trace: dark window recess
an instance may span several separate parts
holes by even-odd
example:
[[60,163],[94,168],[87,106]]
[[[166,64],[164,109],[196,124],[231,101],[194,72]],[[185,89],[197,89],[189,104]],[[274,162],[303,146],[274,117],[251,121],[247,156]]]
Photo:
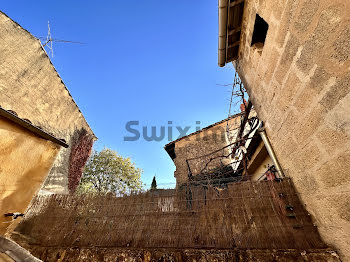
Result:
[[257,14],[256,13],[255,25],[254,23],[254,28],[251,45],[252,46],[257,43],[261,43],[263,46],[264,44],[269,26],[266,21]]

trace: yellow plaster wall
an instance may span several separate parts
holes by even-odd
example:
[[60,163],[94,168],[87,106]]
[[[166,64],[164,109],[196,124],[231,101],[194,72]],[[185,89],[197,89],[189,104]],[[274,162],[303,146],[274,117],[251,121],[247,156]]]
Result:
[[92,136],[94,136],[93,132],[86,121],[84,117],[43,48],[38,40],[19,25],[4,14],[0,12],[0,104],[3,109],[15,111],[19,117],[28,119],[35,125],[40,127],[60,139],[64,139],[71,146],[68,148],[62,148],[46,181],[43,188],[44,190],[56,193],[68,193],[69,158],[74,140],[77,131],[84,129]]
[[[32,198],[40,188],[45,179],[48,174],[59,151],[59,146],[50,141],[40,138],[31,132],[0,116],[0,233],[2,236],[10,225],[11,217],[4,217],[4,214],[10,212],[25,212]],[[15,221],[20,221],[20,217]]]

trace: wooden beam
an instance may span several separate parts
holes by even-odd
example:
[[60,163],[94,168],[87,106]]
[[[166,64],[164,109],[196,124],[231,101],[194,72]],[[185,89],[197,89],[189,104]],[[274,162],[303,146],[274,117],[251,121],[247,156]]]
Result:
[[241,31],[241,27],[238,27],[234,29],[228,31],[228,35],[231,35]]
[[230,8],[231,8],[244,2],[244,0],[238,0],[234,2],[231,2],[230,4]]
[[229,45],[228,44],[228,48],[230,48],[238,46],[240,43],[240,41],[237,41],[233,43]]
[[238,59],[238,55],[236,56],[235,56],[227,60],[226,63],[228,63],[234,61]]

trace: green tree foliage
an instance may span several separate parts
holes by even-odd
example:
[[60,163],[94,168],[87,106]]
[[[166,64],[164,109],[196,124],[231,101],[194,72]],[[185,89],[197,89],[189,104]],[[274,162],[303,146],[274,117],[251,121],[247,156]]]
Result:
[[154,175],[151,185],[151,189],[150,187],[151,190],[157,189],[157,185],[156,178]]
[[118,195],[141,190],[143,185],[141,179],[142,170],[136,167],[134,163],[131,162],[130,158],[124,158],[111,149],[106,148],[99,152],[94,150],[91,155],[84,169],[82,178],[79,185],[78,190],[79,193],[115,193]]

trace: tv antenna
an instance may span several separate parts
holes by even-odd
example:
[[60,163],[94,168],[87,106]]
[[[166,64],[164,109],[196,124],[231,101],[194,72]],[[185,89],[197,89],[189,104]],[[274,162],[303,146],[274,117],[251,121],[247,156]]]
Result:
[[49,20],[48,23],[48,32],[46,37],[36,37],[42,41],[41,43],[43,48],[47,47],[48,49],[48,55],[52,54],[50,55],[53,57],[54,57],[53,48],[53,42],[71,43],[76,44],[85,44],[81,42],[80,42],[65,40],[52,38],[50,26]]

